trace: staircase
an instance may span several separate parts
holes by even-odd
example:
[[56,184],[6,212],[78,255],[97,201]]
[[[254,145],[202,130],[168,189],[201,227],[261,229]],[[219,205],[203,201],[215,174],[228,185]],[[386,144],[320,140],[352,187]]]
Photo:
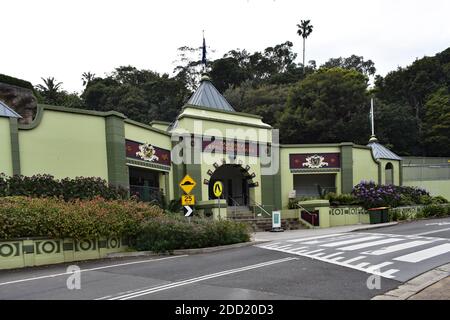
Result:
[[[272,218],[265,214],[259,215],[261,216],[254,215],[253,211],[249,207],[243,206],[237,206],[233,207],[227,207],[227,218],[234,221],[246,223],[254,231],[252,232],[268,231],[272,230]],[[290,218],[288,219],[281,219],[281,227],[285,230],[293,230],[305,228],[298,218]]]

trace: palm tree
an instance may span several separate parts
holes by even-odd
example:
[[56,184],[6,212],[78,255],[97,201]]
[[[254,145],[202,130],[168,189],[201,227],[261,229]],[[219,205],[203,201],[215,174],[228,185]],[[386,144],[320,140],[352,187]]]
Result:
[[310,24],[310,20],[301,20],[301,24],[297,24],[298,29],[297,31],[298,35],[302,37],[303,39],[303,71],[305,74],[305,42],[307,37],[311,34],[313,30],[313,26],[311,25]]
[[83,86],[85,86],[85,87],[95,78],[95,74],[90,72],[84,72],[82,75]]
[[45,99],[45,103],[53,104],[57,104],[57,100],[59,92],[61,88],[62,82],[57,82],[54,77],[50,77],[46,78],[41,78],[44,83],[44,85],[40,84],[35,87],[41,92],[41,93]]

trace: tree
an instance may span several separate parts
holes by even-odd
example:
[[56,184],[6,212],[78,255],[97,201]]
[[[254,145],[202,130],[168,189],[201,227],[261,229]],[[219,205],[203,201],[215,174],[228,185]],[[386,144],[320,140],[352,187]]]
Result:
[[62,82],[57,82],[54,77],[49,77],[47,78],[41,78],[44,83],[43,85],[39,83],[36,87],[36,88],[44,100],[45,103],[50,104],[57,105],[59,101]]
[[95,74],[90,72],[83,72],[82,74],[82,78],[83,86],[85,87],[89,85],[95,77]]
[[369,60],[365,61],[363,56],[352,55],[346,58],[341,57],[337,58],[331,58],[320,67],[327,68],[331,68],[338,67],[346,69],[353,69],[362,73],[368,76],[373,76],[376,71],[375,65],[373,61],[369,59]]
[[450,155],[450,93],[448,89],[444,87],[442,87],[432,94],[425,105],[426,113],[425,111],[424,128],[424,146],[428,156],[446,156]]
[[297,34],[303,38],[303,69],[305,73],[305,42],[307,37],[311,34],[313,30],[313,26],[311,25],[310,24],[310,20],[301,20],[300,24],[297,24],[298,30],[297,29]]
[[277,125],[280,129],[282,143],[324,143],[348,141],[363,144],[367,143],[369,134],[368,111],[369,100],[367,90],[368,78],[356,70],[347,70],[340,68],[333,68],[320,70],[301,81],[291,90],[287,102],[287,106],[279,117]]

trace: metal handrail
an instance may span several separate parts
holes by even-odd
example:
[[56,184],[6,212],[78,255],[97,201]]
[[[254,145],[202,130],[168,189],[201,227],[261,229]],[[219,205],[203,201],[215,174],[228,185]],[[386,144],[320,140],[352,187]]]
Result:
[[272,217],[272,216],[269,212],[265,210],[263,205],[258,203],[253,199],[252,200],[249,196],[250,203],[254,202],[253,203],[254,205],[253,207],[254,219],[256,215],[255,208],[255,206],[259,208],[262,212],[266,214],[270,217]]
[[240,205],[236,200],[229,196],[227,197],[232,201],[233,205],[233,210],[234,210],[233,214],[234,218],[236,218],[236,214],[237,206]]
[[[305,208],[299,204],[297,203],[294,204],[298,207],[299,211],[301,209],[307,213],[307,214],[311,216],[312,220],[312,227],[315,228],[314,221],[314,217],[315,219],[316,214],[313,214],[310,212]],[[301,214],[299,214],[299,218],[301,219]],[[301,213],[300,211],[299,213]]]

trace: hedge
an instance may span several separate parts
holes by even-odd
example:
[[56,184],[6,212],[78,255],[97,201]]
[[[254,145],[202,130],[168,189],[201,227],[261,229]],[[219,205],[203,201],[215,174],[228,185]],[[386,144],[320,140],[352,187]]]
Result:
[[25,88],[34,91],[34,89],[31,83],[27,81],[9,76],[8,75],[0,74],[0,83],[4,83],[12,85],[19,87]]
[[224,220],[212,220],[196,218],[192,218],[190,224],[185,217],[165,216],[149,220],[142,226],[141,231],[137,234],[135,246],[137,250],[148,250],[156,252],[169,252],[177,249],[198,248],[232,244],[250,241],[250,234],[247,224]]
[[106,199],[128,199],[128,190],[120,187],[111,186],[103,179],[96,177],[85,177],[67,178],[59,180],[48,174],[40,174],[29,177],[21,175],[7,176],[0,173],[0,196],[18,196],[41,197],[60,197],[67,201],[78,199],[92,199],[99,196]]
[[152,218],[162,216],[163,210],[157,206],[129,200],[106,200],[102,198],[95,198],[91,200],[77,200],[66,202],[56,198],[7,197],[1,197],[0,202],[0,239],[7,239],[27,237],[38,237],[63,238],[68,237],[76,239],[93,239],[101,237],[118,236],[133,237],[138,233],[142,223]]

